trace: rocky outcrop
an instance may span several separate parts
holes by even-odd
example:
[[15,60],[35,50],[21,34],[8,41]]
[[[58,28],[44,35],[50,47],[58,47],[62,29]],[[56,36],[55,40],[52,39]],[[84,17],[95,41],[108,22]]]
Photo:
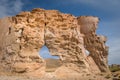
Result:
[[97,26],[99,19],[97,17],[87,16],[80,16],[82,17],[78,17],[78,24],[81,25],[81,33],[84,34],[84,43],[85,49],[89,51],[90,52],[89,56],[92,57],[95,62],[99,68],[101,72],[109,72],[108,66],[107,62],[108,64],[108,46],[105,45],[105,43],[107,39],[105,36],[100,35],[96,35],[96,30],[98,26]]
[[[46,65],[44,60],[40,57],[38,53],[41,47],[45,45],[49,48],[51,54],[59,56],[63,64],[57,71],[56,69],[56,74],[63,73],[72,73],[72,71],[78,73],[78,74],[83,73],[93,73],[108,72],[107,58],[108,56],[108,48],[109,47],[105,46],[106,37],[97,35],[95,32],[97,28],[98,21],[99,21],[97,17],[87,16],[76,17],[72,15],[68,14],[64,14],[56,10],[55,10],[34,9],[30,12],[22,12],[19,14],[15,16],[3,19],[0,20],[0,59],[1,65],[0,63],[1,68],[4,71],[8,71],[16,73],[24,73],[28,74],[33,72],[40,71],[43,73]],[[89,55],[85,54],[87,49],[90,53]],[[62,71],[63,67],[65,69],[67,69]]]

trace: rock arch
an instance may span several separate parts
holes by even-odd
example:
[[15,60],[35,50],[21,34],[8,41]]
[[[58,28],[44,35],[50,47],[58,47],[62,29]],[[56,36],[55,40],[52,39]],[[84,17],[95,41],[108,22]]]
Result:
[[[109,71],[108,69],[107,60],[108,52],[108,48],[109,47],[105,46],[103,37],[98,37],[96,33],[95,32],[97,28],[98,21],[99,21],[97,17],[87,16],[76,17],[72,15],[68,14],[63,14],[56,10],[33,9],[31,12],[22,12],[19,14],[15,16],[3,19],[0,20],[0,57],[1,67],[4,71],[8,70],[11,72],[23,73],[27,73],[34,72],[38,70],[44,72],[45,62],[38,54],[39,49],[44,45],[46,45],[49,49],[51,54],[59,56],[63,63],[63,67],[75,71],[79,73],[84,73],[82,72],[90,73],[95,72],[93,73],[105,72]],[[86,56],[85,53],[85,45],[90,54],[90,56]],[[98,58],[99,62],[95,59]],[[100,50],[104,50],[101,53]]]

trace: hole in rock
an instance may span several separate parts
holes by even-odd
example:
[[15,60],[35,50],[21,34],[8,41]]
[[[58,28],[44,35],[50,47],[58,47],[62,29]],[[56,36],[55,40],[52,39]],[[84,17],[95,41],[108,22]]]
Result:
[[91,53],[87,50],[85,50],[85,53],[88,55]]
[[59,56],[55,56],[51,55],[48,48],[46,48],[48,47],[44,45],[40,50],[39,53],[42,58],[46,61],[46,72],[53,72],[62,65],[62,61],[61,63]]

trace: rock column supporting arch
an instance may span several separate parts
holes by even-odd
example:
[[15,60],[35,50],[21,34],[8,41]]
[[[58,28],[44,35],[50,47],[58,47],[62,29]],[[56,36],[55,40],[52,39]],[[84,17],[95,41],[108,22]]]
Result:
[[105,36],[99,35],[96,34],[96,30],[98,26],[97,27],[99,20],[97,17],[89,16],[81,16],[79,17],[78,18],[78,24],[81,25],[81,33],[84,34],[84,45],[85,47],[90,53],[89,57],[92,57],[95,62],[99,68],[101,72],[109,72],[108,63],[108,46],[105,45],[105,43],[107,40],[107,38]]

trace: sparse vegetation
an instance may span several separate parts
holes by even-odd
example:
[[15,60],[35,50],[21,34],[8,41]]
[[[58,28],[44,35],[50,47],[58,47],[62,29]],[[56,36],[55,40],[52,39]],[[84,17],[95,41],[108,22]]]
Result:
[[110,65],[109,68],[112,73],[113,80],[120,80],[120,65],[112,64],[114,65]]
[[120,65],[114,65],[116,64],[109,66],[110,71],[113,72],[120,71]]

